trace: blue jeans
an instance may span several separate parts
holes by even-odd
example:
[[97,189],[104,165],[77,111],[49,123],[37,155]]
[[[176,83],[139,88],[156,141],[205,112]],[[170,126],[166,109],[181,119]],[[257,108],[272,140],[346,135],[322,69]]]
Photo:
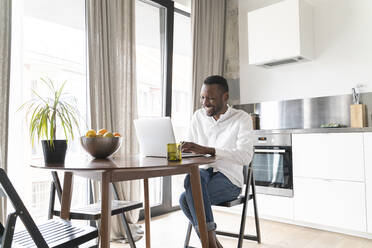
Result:
[[[213,168],[206,169],[200,169],[201,186],[202,190],[207,226],[208,231],[212,230],[216,230],[216,225],[214,221],[211,205],[217,204],[237,198],[241,192],[241,188],[233,184],[225,175],[220,172],[213,172]],[[185,192],[182,193],[180,197],[180,206],[182,210],[186,216],[190,221],[194,227],[197,232],[199,231],[197,221],[191,189],[190,177],[188,174],[185,179],[184,184]]]

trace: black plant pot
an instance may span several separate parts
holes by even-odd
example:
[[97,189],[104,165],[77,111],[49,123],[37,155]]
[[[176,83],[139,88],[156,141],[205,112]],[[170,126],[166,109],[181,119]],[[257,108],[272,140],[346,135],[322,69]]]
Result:
[[54,140],[53,142],[53,146],[51,145],[49,140],[42,140],[42,149],[43,147],[44,160],[46,164],[64,164],[66,154],[67,146],[67,141],[65,140]]

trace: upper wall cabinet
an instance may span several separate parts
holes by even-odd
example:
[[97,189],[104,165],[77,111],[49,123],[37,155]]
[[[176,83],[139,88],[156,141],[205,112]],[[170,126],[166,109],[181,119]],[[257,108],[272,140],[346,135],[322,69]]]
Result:
[[248,12],[248,30],[249,64],[257,65],[266,67],[270,67],[302,61],[310,60],[314,58],[313,34],[312,7],[304,0],[284,0],[284,1],[262,8]]

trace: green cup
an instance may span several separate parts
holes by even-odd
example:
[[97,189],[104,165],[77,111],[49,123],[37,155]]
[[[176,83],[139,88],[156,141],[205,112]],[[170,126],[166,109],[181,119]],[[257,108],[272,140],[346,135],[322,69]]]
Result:
[[167,144],[167,159],[170,161],[181,161],[182,159],[182,157],[181,144],[177,143],[169,143],[171,144]]

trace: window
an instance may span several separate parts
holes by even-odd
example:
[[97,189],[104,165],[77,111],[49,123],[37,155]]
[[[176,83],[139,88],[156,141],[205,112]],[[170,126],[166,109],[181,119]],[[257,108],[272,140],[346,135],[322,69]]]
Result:
[[191,25],[190,14],[176,9],[174,16],[174,25],[173,60],[172,101],[172,122],[175,130],[176,140],[178,141],[185,140],[187,137],[192,111],[192,71],[191,30]]
[[[32,89],[40,89],[40,77],[48,77],[59,83],[67,80],[66,91],[76,97],[80,113],[85,117],[87,112],[86,97],[87,90],[86,81],[86,55],[85,0],[19,0],[13,1],[12,12],[12,52],[9,131],[9,175],[14,184],[27,206],[31,206],[30,211],[33,216],[43,218],[47,215],[45,208],[48,203],[51,177],[50,173],[30,168],[28,161],[33,157],[43,157],[39,143],[32,149],[24,112],[16,110],[26,101],[32,97]],[[138,108],[140,117],[172,116],[177,140],[182,140],[187,132],[191,109],[191,55],[190,20],[188,12],[173,9],[173,1],[157,0],[136,0],[136,33],[138,96]],[[171,177],[161,179],[150,179],[151,202],[163,209],[170,209],[172,205]],[[85,204],[87,196],[87,180],[76,177],[74,184],[73,204],[78,205]],[[82,152],[79,142],[76,140],[69,144],[68,153]],[[172,56],[173,38],[174,42],[173,64],[170,64]],[[81,130],[86,129],[85,122],[82,121]],[[178,202],[178,195],[173,197]]]
[[[165,16],[166,8],[160,5],[154,3],[141,1],[137,0],[135,9],[136,13],[136,58],[137,80],[137,84],[138,114],[139,118],[143,118],[160,117],[164,115],[163,105],[164,103],[164,94],[163,90],[165,86],[164,83],[164,65],[163,61],[165,56],[164,49],[165,21]],[[149,199],[152,206],[157,206],[162,205],[163,192],[162,189],[163,183],[162,178],[151,178],[149,181]]]
[[[25,111],[17,111],[20,106],[32,97],[32,89],[36,89],[41,95],[40,77],[48,77],[57,82],[62,83],[67,80],[65,91],[74,96],[77,100],[79,110],[84,118],[86,111],[86,67],[85,14],[85,0],[56,0],[52,1],[34,0],[13,1],[12,12],[12,56],[10,102],[9,139],[9,162],[8,173],[19,193],[27,206],[31,206],[30,211],[35,218],[44,218],[47,214],[46,207],[48,203],[51,177],[50,173],[30,168],[28,161],[33,157],[43,157],[39,142],[32,149],[29,137],[27,124],[25,118]],[[87,196],[86,191],[87,187],[86,180],[76,178],[74,187],[79,190],[74,190],[73,205],[85,204]],[[68,154],[82,150],[76,138],[74,142],[69,143]],[[80,125],[83,131],[86,128],[83,119]]]
[[[191,30],[191,22],[189,13],[176,8],[174,16],[174,38],[173,61],[173,76],[172,99],[172,121],[177,142],[178,141],[187,140],[190,121],[192,113],[192,53]],[[180,194],[184,191],[183,182],[186,175],[179,175],[175,176],[172,176],[172,206],[177,206]]]
[[[147,1],[141,0],[136,0],[136,42],[138,102],[138,106],[139,118],[147,118],[165,116],[172,116],[172,120],[177,141],[184,140],[187,134],[191,115],[191,33],[190,14],[182,10],[173,8],[173,2],[160,0]],[[173,205],[178,205],[178,200],[181,188],[173,185],[179,185],[181,181],[183,182],[184,175],[171,177],[149,179],[150,201],[152,205],[152,212],[158,214],[171,210]],[[173,52],[173,64],[170,64],[170,60],[169,53]],[[189,7],[190,1],[182,1],[186,3]],[[175,189],[172,195],[172,187]]]
[[135,9],[136,13],[136,59],[138,102],[138,114],[140,118],[149,117],[158,117],[163,115],[162,107],[163,105],[163,93],[162,64],[163,56],[162,40],[161,36],[164,31],[164,15],[162,17],[163,7],[158,7],[142,1],[136,1],[136,5]]

